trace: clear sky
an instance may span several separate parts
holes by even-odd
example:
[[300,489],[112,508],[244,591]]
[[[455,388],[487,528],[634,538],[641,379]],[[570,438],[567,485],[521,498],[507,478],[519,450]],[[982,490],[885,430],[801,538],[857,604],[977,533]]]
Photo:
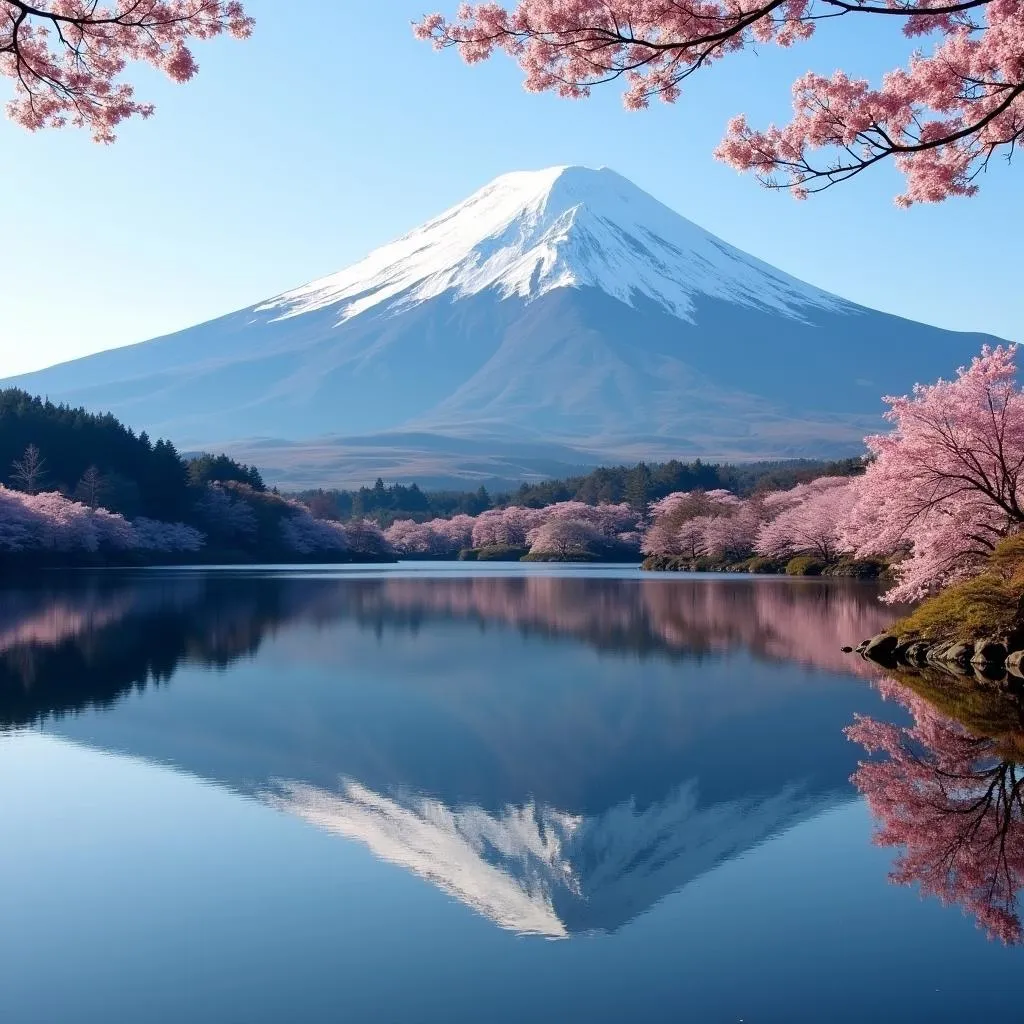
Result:
[[791,79],[809,68],[830,73],[836,66],[871,76],[905,56],[908,47],[892,25],[832,23],[817,41],[785,51],[770,47],[732,59],[691,80],[680,103],[627,114],[613,86],[583,104],[524,93],[518,69],[506,58],[470,69],[452,52],[440,54],[413,39],[409,23],[438,0],[378,0],[352,15],[350,4],[313,0],[296,9],[277,0],[246,0],[258,28],[250,42],[218,41],[197,47],[201,71],[194,83],[175,87],[148,70],[135,74],[141,96],[158,103],[155,118],[125,127],[116,146],[100,147],[76,130],[30,134],[0,119],[0,161],[7,178],[0,266],[0,377],[170,332],[247,305],[343,267],[459,200],[502,172],[567,163],[612,167],[664,202],[729,242],[807,281],[869,306],[953,329],[985,330],[1010,339],[1024,335],[1024,290],[1020,283],[1020,227],[1024,222],[1021,168],[998,163],[989,170],[978,198],[900,212],[891,204],[901,179],[885,168],[802,204],[763,189],[710,156],[729,116],[745,110],[755,125],[786,116]]

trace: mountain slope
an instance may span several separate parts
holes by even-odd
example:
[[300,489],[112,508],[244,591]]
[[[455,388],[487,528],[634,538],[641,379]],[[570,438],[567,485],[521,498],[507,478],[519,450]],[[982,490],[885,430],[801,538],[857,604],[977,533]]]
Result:
[[[342,272],[174,335],[59,366],[9,382],[50,397],[110,410],[137,427],[172,436],[183,445],[227,445],[291,484],[411,476],[428,463],[438,476],[530,475],[617,458],[693,456],[740,458],[851,453],[865,432],[879,428],[880,396],[951,371],[969,358],[985,338],[935,329],[861,307],[803,283],[720,241],[609,170],[554,168],[503,175],[464,202]],[[465,440],[484,446],[467,458]]]

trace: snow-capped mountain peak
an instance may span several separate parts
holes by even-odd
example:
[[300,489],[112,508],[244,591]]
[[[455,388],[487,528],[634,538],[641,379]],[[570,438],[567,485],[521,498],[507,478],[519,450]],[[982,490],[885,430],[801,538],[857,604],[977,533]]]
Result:
[[233,456],[260,465],[270,479],[296,487],[358,486],[377,477],[447,487],[574,473],[583,465],[697,457],[725,460],[850,455],[861,451],[863,436],[882,428],[880,395],[906,393],[916,381],[946,375],[993,338],[949,332],[868,309],[808,285],[717,239],[609,169],[560,167],[502,175],[461,203],[339,273],[166,337],[104,353],[6,382],[52,399],[112,412],[137,429],[173,437],[181,445],[212,450],[229,445]]
[[608,168],[554,167],[539,171],[506,173],[444,213],[345,270],[273,298],[258,308],[283,319],[332,306],[339,306],[339,323],[379,306],[400,311],[447,293],[458,299],[492,289],[504,298],[515,296],[530,300],[559,288],[594,287],[629,305],[642,295],[682,319],[692,321],[696,296],[709,296],[798,317],[805,308],[839,309],[847,304],[836,297],[805,284],[729,246],[665,206]]

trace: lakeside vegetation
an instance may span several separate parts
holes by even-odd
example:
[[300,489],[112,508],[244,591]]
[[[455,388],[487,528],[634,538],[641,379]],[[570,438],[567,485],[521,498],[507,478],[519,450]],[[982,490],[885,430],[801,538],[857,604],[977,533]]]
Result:
[[55,404],[13,388],[0,393],[0,566],[125,565],[148,563],[290,561],[392,561],[399,557],[487,560],[640,562],[643,541],[659,501],[681,494],[719,493],[727,483],[739,494],[754,496],[812,480],[824,470],[838,475],[860,470],[859,460],[830,463],[801,460],[734,466],[695,462],[611,467],[568,479],[523,485],[513,494],[491,495],[485,490],[429,492],[413,485],[377,483],[354,491],[318,491],[289,496],[267,487],[259,470],[220,454],[204,453],[184,458],[171,441],[136,434],[113,416]]
[[113,418],[62,407],[14,390],[0,394],[0,457],[12,456],[0,489],[0,558],[3,564],[116,564],[159,561],[380,561],[412,559],[641,562],[646,569],[886,578],[888,603],[925,601],[873,654],[887,656],[898,646],[949,641],[987,644],[990,652],[1012,653],[1006,634],[1019,622],[1024,583],[1019,534],[1024,518],[1016,487],[1024,462],[1024,402],[1015,381],[1015,348],[986,349],[953,380],[918,387],[911,397],[888,399],[892,433],[867,439],[869,458],[832,463],[762,463],[744,467],[678,462],[603,469],[567,480],[524,485],[513,495],[492,496],[485,490],[430,493],[411,483],[289,496],[267,488],[258,470],[213,453],[183,459],[171,442],[136,435]]
[[349,529],[315,518],[304,504],[267,488],[258,470],[219,454],[201,454],[186,460],[171,441],[136,434],[112,416],[54,404],[16,389],[0,390],[0,569],[33,566],[92,566],[186,562],[359,561],[394,559],[375,524],[354,524]]

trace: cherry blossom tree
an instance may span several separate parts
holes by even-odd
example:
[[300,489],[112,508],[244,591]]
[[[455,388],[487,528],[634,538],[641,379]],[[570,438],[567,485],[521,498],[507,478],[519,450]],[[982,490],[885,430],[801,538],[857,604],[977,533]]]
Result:
[[251,506],[240,496],[240,492],[218,483],[211,483],[206,486],[201,497],[196,501],[196,510],[202,523],[209,533],[219,540],[234,543],[238,542],[245,543],[256,539],[258,528],[257,518]]
[[204,546],[205,540],[204,534],[195,528],[182,523],[172,523],[139,517],[130,522],[134,535],[134,545],[140,549],[167,553],[184,552],[197,552]]
[[712,516],[699,516],[686,520],[677,527],[674,534],[675,546],[675,553],[693,559],[703,556],[706,552],[705,547],[705,531],[712,520]]
[[409,519],[395,521],[383,532],[387,541],[396,552],[402,555],[427,555],[433,553],[436,539],[430,523],[418,523]]
[[541,510],[545,521],[552,518],[585,523],[589,525],[599,534],[609,539],[615,538],[621,533],[634,530],[638,524],[639,514],[627,503],[590,505],[580,501],[572,500],[553,504]]
[[762,507],[760,501],[746,501],[730,513],[708,517],[703,521],[702,546],[704,553],[711,557],[738,560],[751,555],[755,549],[757,537],[762,524]]
[[38,0],[32,4],[15,0],[0,0],[0,73],[14,81],[14,99],[7,106],[13,120],[29,130],[72,125],[89,129],[97,142],[113,142],[118,124],[133,116],[150,117],[154,106],[136,99],[133,86],[119,79],[130,62],[146,63],[164,72],[174,82],[187,82],[199,71],[189,45],[194,40],[206,40],[225,33],[241,39],[250,36],[254,24],[238,0],[114,0],[105,8],[95,0]]
[[653,555],[683,556],[693,559],[705,554],[705,529],[714,516],[730,515],[741,507],[742,501],[726,489],[715,489],[708,491],[675,492],[650,504],[650,524],[644,535],[642,550],[644,554]]
[[379,525],[371,520],[363,519],[349,521],[343,527],[339,524],[328,524],[324,521],[316,521],[329,525],[334,526],[343,531],[349,547],[352,552],[371,558],[391,555],[391,549]]
[[787,557],[799,554],[812,554],[827,563],[835,562],[843,548],[843,524],[855,499],[858,480],[840,477],[822,477],[808,483],[799,485],[787,491],[764,495],[761,506],[774,515],[758,530],[755,546],[757,553],[773,557]]
[[304,506],[299,506],[289,515],[282,517],[280,524],[281,539],[287,548],[300,554],[308,555],[320,552],[333,553],[348,550],[351,545],[347,530],[340,523],[327,520],[315,519]]
[[859,556],[907,554],[897,567],[897,585],[886,595],[889,601],[912,601],[977,571],[998,540],[1024,525],[1024,397],[1015,380],[1015,346],[984,348],[968,367],[961,368],[954,380],[916,386],[911,396],[889,397],[886,418],[895,425],[892,433],[866,439],[873,458],[859,483],[855,503],[845,525],[845,538]]
[[853,778],[880,825],[875,838],[880,845],[902,848],[890,877],[898,884],[919,884],[924,893],[938,897],[942,902],[963,906],[991,936],[1016,944],[1023,936],[1016,897],[1024,880],[1024,773],[1018,764],[1019,756],[1008,756],[1005,741],[975,734],[965,726],[941,713],[924,699],[889,679],[878,684],[884,695],[903,705],[912,714],[912,725],[899,726],[860,716],[845,732],[872,754],[882,753],[885,758],[861,762]]
[[0,552],[10,554],[38,551],[68,553],[146,551],[161,552],[196,551],[204,544],[204,534],[189,526],[146,519],[129,521],[119,514],[71,500],[57,492],[45,492],[32,495],[0,487]]
[[594,526],[587,522],[562,516],[550,518],[530,534],[531,544],[530,555],[554,555],[562,559],[591,553],[603,537]]
[[410,520],[395,520],[383,534],[392,549],[400,555],[426,556],[441,558],[452,557],[471,545],[475,518],[461,513],[449,519],[435,519],[420,523]]
[[755,130],[742,115],[733,118],[715,155],[742,171],[752,171],[768,187],[787,187],[799,198],[846,180],[883,161],[892,161],[907,179],[900,206],[976,193],[978,176],[996,155],[1011,156],[1024,131],[1024,6],[1017,0],[754,0],[749,4],[712,0],[697,4],[643,0],[520,0],[517,4],[462,3],[453,21],[434,13],[416,24],[416,33],[439,48],[454,47],[472,64],[503,50],[523,68],[528,91],[552,91],[569,98],[587,97],[594,86],[622,78],[628,109],[646,108],[652,98],[674,103],[689,76],[751,46],[772,43],[786,47],[811,38],[822,24],[835,33],[867,17],[900,26],[907,39],[932,45],[930,54],[914,50],[906,66],[888,71],[877,86],[841,70],[829,76],[808,72],[793,83],[793,118],[786,126]]
[[437,553],[442,556],[457,555],[461,550],[471,547],[475,518],[465,514],[458,514],[449,519],[434,520],[431,524],[432,531],[437,539]]
[[477,516],[472,535],[473,547],[499,546],[522,547],[527,545],[527,536],[531,530],[540,525],[546,517],[546,511],[516,506],[510,506],[505,508],[486,511]]

